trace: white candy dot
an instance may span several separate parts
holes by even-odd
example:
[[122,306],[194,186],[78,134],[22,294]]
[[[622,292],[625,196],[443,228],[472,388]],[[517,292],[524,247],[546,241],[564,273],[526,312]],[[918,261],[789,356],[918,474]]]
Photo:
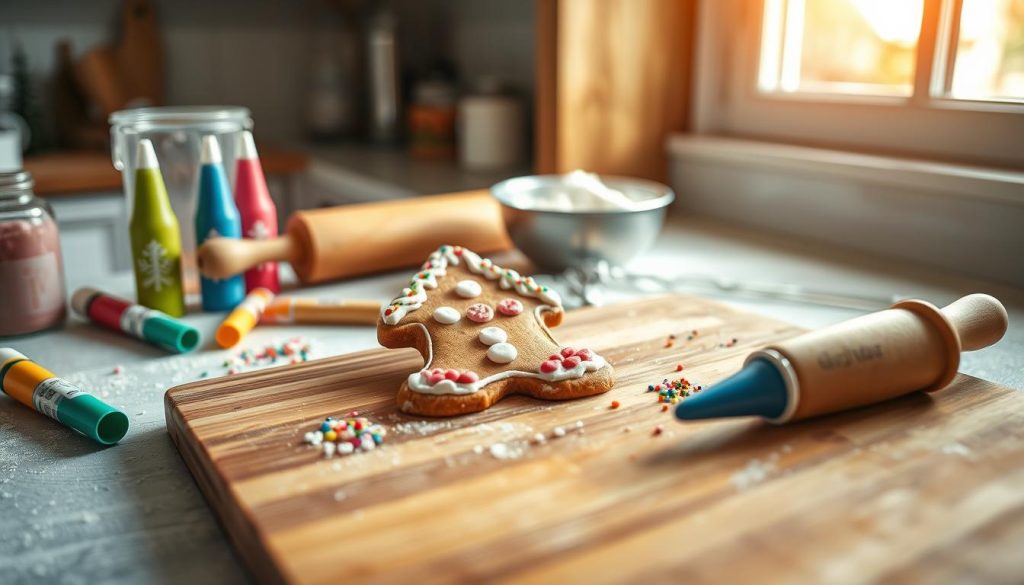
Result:
[[336,447],[335,443],[331,442],[327,442],[323,444],[323,451],[325,457],[330,458],[334,455]]
[[482,287],[476,280],[463,280],[456,283],[455,291],[457,295],[463,298],[473,298],[482,294]]
[[508,337],[507,333],[499,327],[491,327],[485,327],[480,331],[479,336],[480,341],[486,345],[490,346],[499,343],[507,342]]
[[352,454],[354,450],[354,446],[348,442],[343,442],[338,444],[338,450],[340,454],[347,455]]
[[447,306],[440,306],[433,313],[433,318],[438,322],[444,324],[452,324],[457,322],[461,319],[461,315],[457,309]]
[[507,343],[496,343],[489,348],[487,352],[487,358],[494,362],[503,364],[511,362],[516,359],[518,352],[514,345]]

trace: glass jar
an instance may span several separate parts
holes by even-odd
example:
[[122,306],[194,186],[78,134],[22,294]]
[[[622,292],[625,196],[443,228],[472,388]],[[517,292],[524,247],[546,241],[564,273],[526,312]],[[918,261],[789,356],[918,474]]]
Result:
[[123,186],[130,215],[133,204],[136,147],[140,139],[149,139],[153,144],[171,205],[181,229],[183,283],[187,301],[198,299],[199,283],[195,255],[196,244],[194,221],[202,136],[210,134],[216,135],[222,151],[223,166],[233,187],[236,167],[236,145],[242,131],[251,130],[253,125],[248,108],[231,106],[187,106],[183,107],[151,107],[130,109],[114,112],[109,119],[111,128],[112,161],[115,168],[122,172]]
[[65,291],[58,226],[48,203],[34,195],[32,177],[27,171],[0,172],[0,336],[22,335],[60,326],[65,318]]

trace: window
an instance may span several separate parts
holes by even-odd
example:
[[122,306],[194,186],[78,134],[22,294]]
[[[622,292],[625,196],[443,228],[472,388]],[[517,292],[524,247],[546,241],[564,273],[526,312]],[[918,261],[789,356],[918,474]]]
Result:
[[765,4],[760,65],[760,91],[769,92],[830,93],[856,95],[887,95],[910,96],[913,91],[914,63],[923,10],[923,0],[768,0]]
[[945,50],[944,61],[951,66],[952,72],[947,71],[938,90],[939,94],[959,99],[1024,101],[1024,0],[962,0],[946,4],[950,13],[945,19]]
[[1024,0],[706,0],[701,3],[700,31],[706,38],[699,40],[696,123],[699,131],[829,147],[1014,168],[1024,167]]

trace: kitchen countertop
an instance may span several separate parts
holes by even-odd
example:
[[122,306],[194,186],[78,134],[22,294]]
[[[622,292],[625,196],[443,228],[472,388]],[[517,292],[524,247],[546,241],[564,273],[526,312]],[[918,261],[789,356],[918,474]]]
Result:
[[[198,378],[203,372],[217,376],[227,371],[222,362],[237,352],[205,349],[189,356],[170,356],[140,343],[74,320],[62,330],[4,342],[125,410],[133,423],[128,435],[118,447],[102,448],[4,397],[0,399],[0,568],[3,583],[188,582],[195,584],[248,582],[247,576],[171,442],[165,428],[162,397],[168,387]],[[652,251],[629,267],[637,273],[710,274],[741,280],[794,283],[865,295],[921,297],[942,305],[968,292],[989,292],[1004,301],[1011,315],[1008,336],[992,348],[964,356],[961,371],[1024,390],[1024,294],[1019,290],[764,235],[705,221],[672,219]],[[373,327],[267,327],[254,331],[241,346],[256,348],[297,336],[311,342],[314,359],[377,346]],[[749,310],[808,327],[818,327],[862,314],[857,310],[765,300],[740,300],[724,293],[706,295]],[[387,299],[407,281],[408,270],[304,289],[303,296]],[[195,314],[187,318],[209,340],[222,314]],[[129,274],[99,285],[115,293],[129,295],[133,285]]]
[[[113,167],[110,153],[106,151],[53,151],[31,156],[25,159],[23,168],[32,173],[34,180],[34,192],[41,196],[66,196],[78,194],[90,194],[98,192],[120,191],[122,187],[121,173]],[[291,175],[305,171],[309,164],[309,158],[304,152],[297,150],[283,150],[260,145],[259,150],[262,166],[267,175]]]

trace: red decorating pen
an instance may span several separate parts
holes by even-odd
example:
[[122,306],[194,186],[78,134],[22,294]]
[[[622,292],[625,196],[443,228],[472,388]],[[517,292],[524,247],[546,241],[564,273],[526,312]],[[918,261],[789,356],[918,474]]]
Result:
[[[273,239],[278,236],[278,227],[276,207],[269,194],[264,175],[251,132],[245,130],[239,138],[235,185],[235,202],[240,214],[243,238],[260,240]],[[267,288],[275,294],[280,291],[277,262],[264,262],[246,271],[244,275],[245,285],[247,293],[259,287]]]

